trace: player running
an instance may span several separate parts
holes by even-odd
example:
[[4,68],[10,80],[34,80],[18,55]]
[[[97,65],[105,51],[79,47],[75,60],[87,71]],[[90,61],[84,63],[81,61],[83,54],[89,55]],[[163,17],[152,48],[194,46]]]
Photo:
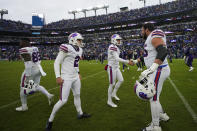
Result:
[[[46,74],[43,70],[40,64],[41,62],[39,52],[37,47],[34,47],[30,45],[30,40],[27,38],[23,38],[20,43],[20,47],[19,52],[21,56],[24,61],[25,69],[23,73],[22,74],[20,87],[20,97],[22,105],[22,106],[16,108],[16,111],[24,111],[28,110],[27,101],[27,97],[28,95],[38,91],[42,93],[47,96],[49,103],[50,106],[51,104],[51,102],[54,95],[49,93],[44,87],[40,85],[40,82],[41,76],[46,76]],[[32,91],[28,93],[26,89],[26,85],[27,87],[30,83],[29,84],[30,79],[33,86],[34,84]]]

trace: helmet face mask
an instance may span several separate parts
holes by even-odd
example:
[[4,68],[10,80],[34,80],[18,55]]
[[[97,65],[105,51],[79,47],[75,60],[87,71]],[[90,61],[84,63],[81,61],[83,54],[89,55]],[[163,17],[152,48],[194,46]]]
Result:
[[115,34],[111,36],[111,43],[117,45],[122,45],[122,38],[119,36],[121,35]]
[[28,80],[30,81],[26,82],[23,89],[25,94],[28,95],[33,94],[34,93],[36,89],[35,90],[36,86],[36,85],[33,80]]
[[148,77],[143,77],[136,81],[136,83],[134,87],[135,92],[138,97],[143,100],[150,100],[156,93],[154,81],[153,81]]
[[73,33],[71,34],[70,34],[68,38],[69,42],[69,44],[75,45],[79,47],[83,47],[84,44],[82,42],[83,38],[81,34],[79,33]]

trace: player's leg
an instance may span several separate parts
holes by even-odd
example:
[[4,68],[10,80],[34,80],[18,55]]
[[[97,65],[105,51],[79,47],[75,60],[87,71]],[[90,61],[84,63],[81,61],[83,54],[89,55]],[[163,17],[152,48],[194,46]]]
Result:
[[73,93],[74,99],[74,104],[76,108],[78,115],[78,119],[86,118],[90,117],[90,115],[82,111],[81,105],[80,92],[81,86],[81,82],[79,78],[76,78],[78,79],[74,81],[71,89]]
[[112,98],[112,93],[114,84],[115,86],[116,78],[116,73],[115,69],[114,69],[110,66],[108,66],[108,70],[106,71],[108,71],[109,81],[110,85],[109,83],[108,94],[108,99],[107,104],[113,107],[117,107],[117,105],[113,103]]
[[152,99],[150,101],[151,110],[152,120],[152,124],[151,122],[150,126],[146,127],[147,130],[150,130],[154,128],[160,128],[158,129],[162,128],[159,126],[160,117],[164,119],[163,120],[165,119],[165,121],[169,120],[169,118],[166,113],[164,113],[161,105],[159,99],[159,97],[161,93],[163,84],[166,79],[169,75],[170,74],[170,70],[169,67],[164,67],[164,69],[162,69],[158,68],[157,72],[156,72],[150,77],[153,78],[154,78],[155,83],[156,93]]
[[121,72],[120,69],[117,69],[116,72],[116,77],[118,81],[115,86],[114,90],[113,88],[112,97],[113,97],[117,100],[121,100],[117,97],[117,92],[124,80]]
[[44,87],[40,85],[40,82],[41,76],[40,72],[35,72],[35,74],[33,76],[34,83],[36,84],[36,91],[38,91],[45,95],[48,99],[49,103],[49,105],[51,105],[53,97],[54,97],[54,95],[49,93]]
[[46,130],[50,130],[52,128],[52,124],[55,116],[56,114],[62,106],[66,103],[67,103],[71,87],[72,83],[72,81],[64,81],[62,85],[60,87],[60,98],[58,102],[54,105],[53,109],[49,118],[46,125]]
[[190,67],[189,71],[191,71],[195,68],[192,67],[193,57],[194,56],[189,56],[188,63],[189,68]]
[[167,114],[163,109],[161,104],[159,100],[160,95],[162,90],[163,84],[167,78],[168,76],[169,78],[170,72],[170,68],[168,67],[166,67],[162,69],[162,73],[160,77],[160,79],[158,85],[158,91],[156,92],[158,92],[157,96],[158,100],[158,104],[160,105],[158,105],[160,112],[159,117],[160,115],[159,119],[163,121],[168,121],[170,119],[168,115]]
[[125,64],[123,62],[122,66],[123,64],[123,70],[122,70],[124,73]]
[[26,77],[25,72],[23,72],[21,77],[20,90],[20,97],[22,106],[16,108],[16,111],[24,111],[28,110],[27,103],[27,95],[25,94],[23,89],[24,87]]

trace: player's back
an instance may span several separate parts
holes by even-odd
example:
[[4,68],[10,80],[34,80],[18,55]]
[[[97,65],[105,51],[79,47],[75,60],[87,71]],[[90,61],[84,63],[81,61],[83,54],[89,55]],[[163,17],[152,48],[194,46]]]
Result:
[[74,77],[78,76],[79,66],[79,62],[80,58],[82,55],[82,48],[78,47],[68,44],[62,44],[60,47],[60,51],[62,51],[66,53],[67,54],[65,58],[64,58],[62,63],[61,70],[62,76],[63,74],[66,78],[70,79],[68,78],[76,78]]
[[24,47],[19,49],[19,52],[23,60],[26,61],[25,59],[27,59],[24,57],[28,57],[31,58],[27,61],[31,61],[32,65],[35,65],[40,64],[41,61],[39,51],[37,47],[32,47],[34,46],[30,47]]
[[[155,59],[157,55],[157,53],[156,49],[152,44],[152,39],[155,38],[161,38],[164,42],[166,45],[166,37],[165,33],[161,30],[155,29],[157,30],[152,31],[147,38],[146,42],[145,40],[144,49],[144,60],[147,67],[148,68],[153,64]],[[167,59],[166,57],[162,64],[163,65],[168,64]],[[167,49],[167,44],[166,47]]]
[[120,62],[116,61],[114,54],[115,53],[117,53],[118,57],[120,55],[120,51],[118,47],[116,45],[112,44],[111,44],[108,49],[108,65],[114,67],[119,67],[119,63]]

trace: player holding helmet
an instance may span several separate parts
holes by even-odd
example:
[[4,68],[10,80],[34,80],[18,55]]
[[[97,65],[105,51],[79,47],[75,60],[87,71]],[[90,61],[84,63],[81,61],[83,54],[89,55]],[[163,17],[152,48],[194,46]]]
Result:
[[[43,70],[40,64],[41,63],[40,58],[39,52],[37,47],[34,47],[30,45],[30,40],[27,38],[25,38],[20,41],[20,47],[19,52],[21,56],[24,61],[25,69],[23,73],[21,78],[20,91],[20,95],[22,106],[16,108],[16,111],[24,111],[28,110],[27,101],[27,95],[31,94],[36,91],[39,91],[48,97],[49,105],[51,105],[51,101],[54,95],[50,94],[43,86],[39,85],[41,76],[46,76],[46,74]],[[27,91],[25,87],[29,85],[30,84],[30,80],[34,85],[32,91],[29,92],[29,90]]]
[[[167,53],[166,36],[164,32],[161,30],[156,29],[155,31],[153,24],[149,23],[147,23],[142,26],[142,35],[145,40],[146,40],[144,46],[144,57],[145,64],[148,69],[142,72],[140,78],[147,78],[147,80],[154,81],[155,85],[156,94],[150,99],[151,111],[152,117],[152,121],[149,126],[143,129],[143,131],[160,131],[162,130],[160,126],[159,125],[159,121],[162,120],[166,121],[169,120],[169,116],[165,113],[164,113],[161,105],[159,101],[159,97],[162,90],[163,83],[170,74],[170,69],[168,65],[167,58],[166,59]],[[135,64],[144,58],[139,58],[139,59],[133,61]]]

